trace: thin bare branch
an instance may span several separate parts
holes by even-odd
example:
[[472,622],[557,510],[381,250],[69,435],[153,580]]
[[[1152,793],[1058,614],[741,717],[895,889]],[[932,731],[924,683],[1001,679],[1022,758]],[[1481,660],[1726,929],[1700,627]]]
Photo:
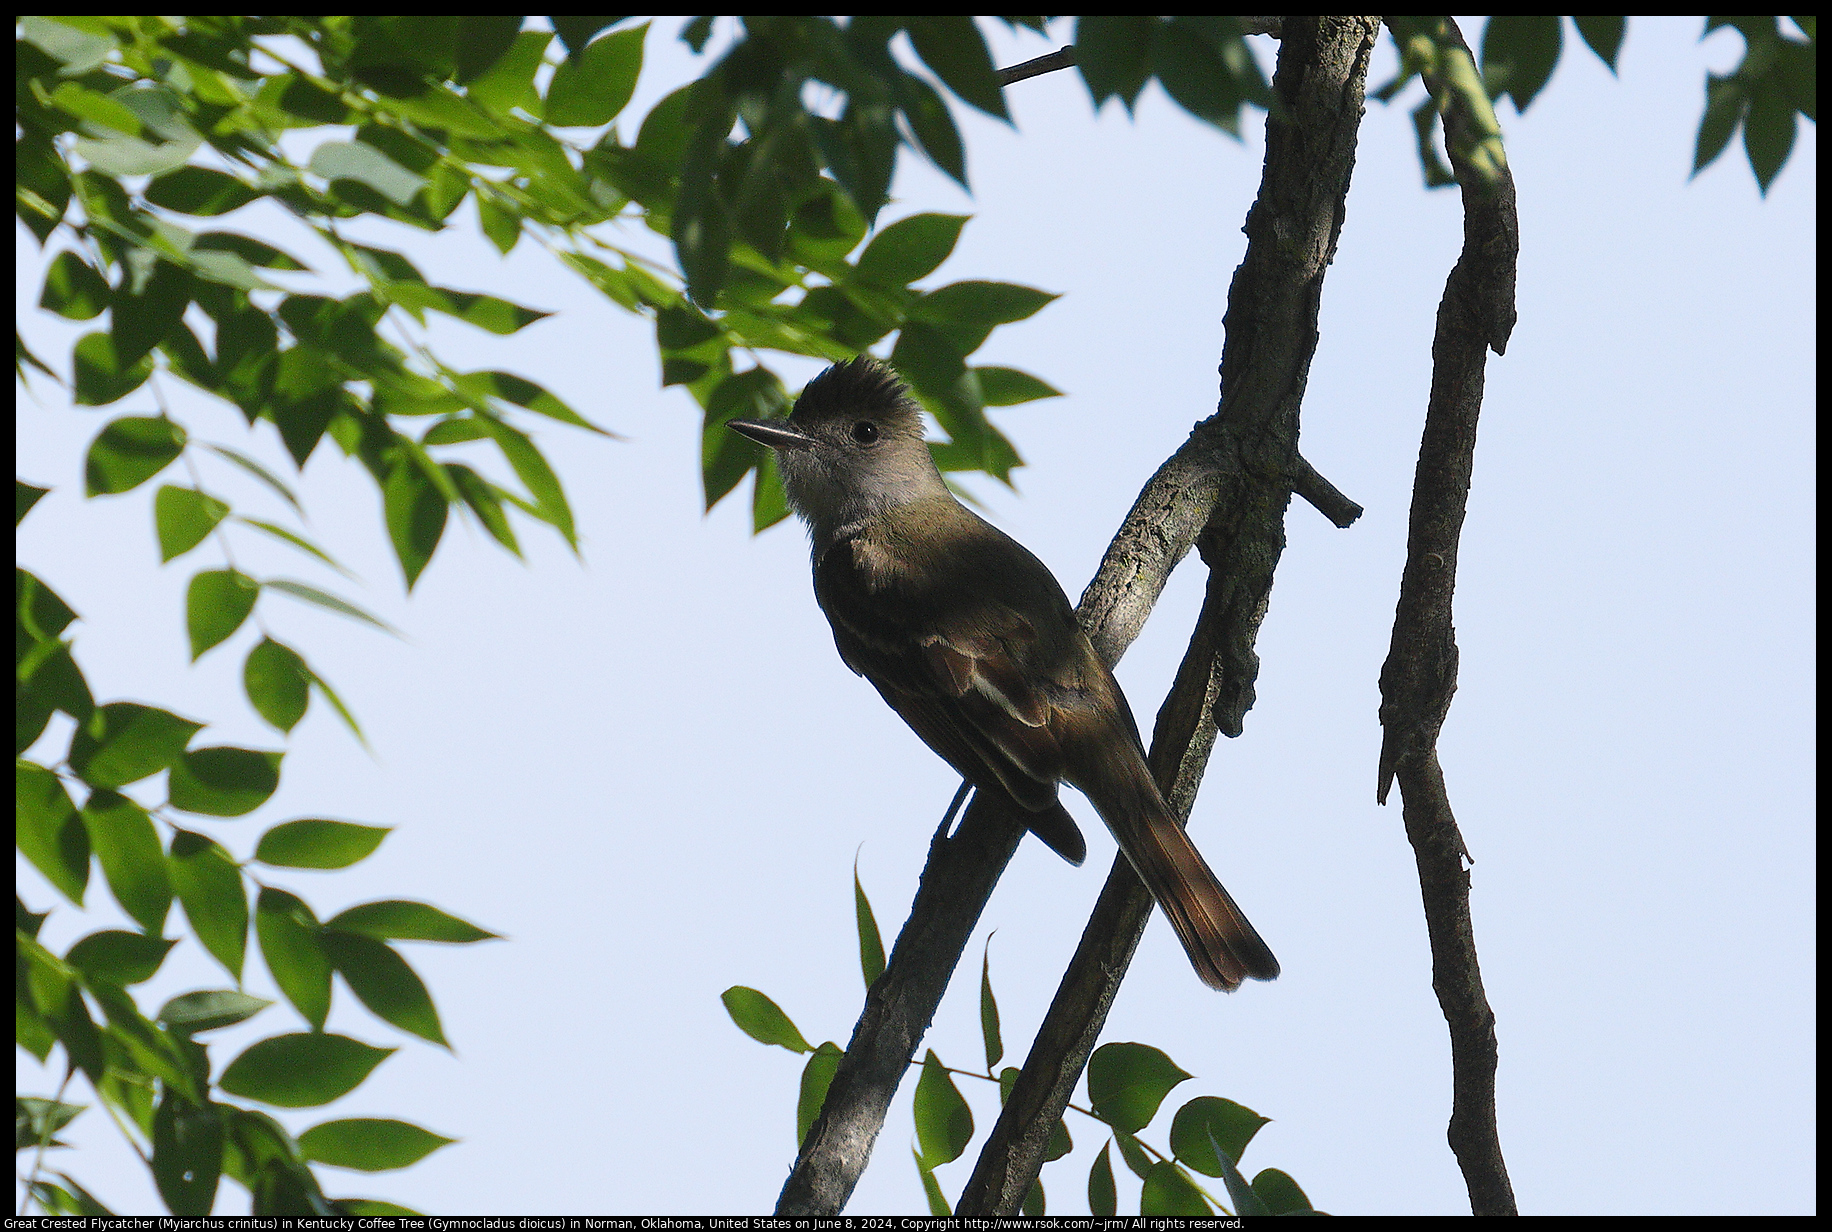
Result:
[[1005,86],[1053,71],[1073,67],[1076,62],[1074,45],[1068,45],[1026,62],[997,70],[1000,85]]
[[1461,187],[1465,216],[1465,247],[1444,288],[1437,324],[1431,392],[1415,476],[1407,554],[1388,658],[1380,674],[1382,740],[1377,797],[1383,802],[1396,778],[1403,794],[1405,830],[1415,853],[1433,963],[1433,983],[1452,1038],[1453,1093],[1448,1139],[1465,1177],[1474,1215],[1510,1215],[1518,1213],[1499,1142],[1494,1098],[1498,1051],[1492,1012],[1482,984],[1470,915],[1468,853],[1447,796],[1435,742],[1455,692],[1458,659],[1452,608],[1459,543],[1470,485],[1488,349],[1503,353],[1516,316],[1514,288],[1519,239],[1514,189],[1493,116],[1462,34],[1450,18],[1407,19],[1410,33],[1430,38],[1436,57],[1423,76],[1445,123],[1446,147]]

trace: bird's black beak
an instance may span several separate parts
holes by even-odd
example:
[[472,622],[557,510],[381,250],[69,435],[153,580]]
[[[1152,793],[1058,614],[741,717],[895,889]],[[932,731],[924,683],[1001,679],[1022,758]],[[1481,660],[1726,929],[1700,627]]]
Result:
[[726,426],[749,438],[773,449],[782,450],[799,450],[809,448],[815,444],[815,440],[783,420],[760,421],[756,420],[730,420]]

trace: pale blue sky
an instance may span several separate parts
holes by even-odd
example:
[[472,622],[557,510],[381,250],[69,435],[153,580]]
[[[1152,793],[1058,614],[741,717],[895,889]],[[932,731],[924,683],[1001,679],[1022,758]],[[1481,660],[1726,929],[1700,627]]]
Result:
[[[338,1116],[400,1116],[464,1141],[399,1174],[332,1174],[327,1188],[447,1214],[764,1212],[791,1164],[799,1061],[740,1035],[717,1000],[732,983],[767,991],[813,1040],[848,1038],[860,999],[849,880],[855,854],[889,942],[906,908],[952,776],[838,660],[809,590],[803,536],[788,525],[751,539],[745,494],[701,516],[698,413],[681,390],[658,391],[652,333],[524,244],[506,261],[476,237],[468,206],[437,240],[367,224],[358,233],[409,252],[436,279],[557,313],[508,340],[440,322],[433,346],[463,366],[526,373],[628,441],[537,428],[575,503],[585,563],[530,526],[525,567],[456,522],[410,602],[384,544],[373,485],[327,445],[302,480],[314,532],[363,576],[351,595],[407,632],[407,645],[271,597],[264,618],[344,691],[377,750],[365,755],[319,705],[295,733],[280,794],[256,816],[203,826],[244,856],[267,824],[325,815],[399,827],[375,857],[346,874],[262,873],[321,911],[384,896],[427,899],[511,938],[477,947],[409,947],[438,1000],[456,1057],[402,1037],[339,994],[331,1028],[402,1051],[336,1106],[280,1114],[296,1130]],[[1500,1131],[1524,1214],[1805,1214],[1814,1208],[1813,636],[1816,132],[1804,125],[1792,161],[1763,202],[1739,149],[1687,183],[1705,69],[1735,63],[1735,33],[1698,45],[1699,19],[1633,19],[1616,80],[1568,35],[1566,61],[1525,119],[1502,112],[1521,207],[1520,319],[1506,358],[1492,358],[1457,597],[1461,683],[1440,750],[1472,854],[1476,929],[1501,1046]],[[1390,630],[1438,296],[1462,238],[1456,196],[1422,190],[1408,116],[1416,86],[1392,108],[1370,103],[1304,410],[1306,456],[1369,512],[1347,532],[1294,502],[1245,736],[1218,746],[1191,832],[1284,963],[1284,977],[1224,998],[1199,984],[1161,920],[1148,933],[1103,1038],[1155,1043],[1197,1077],[1171,1096],[1225,1095],[1272,1118],[1243,1163],[1285,1169],[1334,1214],[1460,1214],[1468,1203],[1444,1137],[1449,1059],[1399,807],[1375,807],[1376,681]],[[1027,459],[1015,494],[985,481],[973,490],[1078,595],[1141,483],[1214,403],[1221,316],[1262,151],[1209,131],[1148,90],[1133,121],[1113,107],[1094,119],[1078,78],[1058,73],[1009,90],[1017,132],[960,109],[976,196],[907,159],[887,220],[930,208],[976,215],[937,281],[993,277],[1064,293],[1037,317],[995,333],[982,358],[1040,374],[1070,396],[994,413]],[[279,747],[239,697],[247,633],[188,667],[181,623],[182,585],[213,549],[159,569],[145,489],[123,498],[80,499],[80,451],[109,415],[150,410],[145,391],[106,411],[67,410],[42,383],[17,421],[20,476],[57,487],[22,528],[19,555],[82,614],[76,649],[98,697],[149,700],[212,722],[211,741]],[[1081,870],[1026,842],[969,947],[972,968],[989,932],[1010,1061],[1018,1064],[1113,856],[1091,809],[1071,798],[1092,850]],[[1144,725],[1156,714],[1201,596],[1201,564],[1191,557],[1118,672]],[[58,1161],[121,1213],[157,1213],[149,1180],[96,1110]],[[849,1210],[920,1213],[905,1091]],[[65,362],[78,328],[35,312],[42,260],[20,230],[17,303],[28,342]],[[194,434],[283,459],[273,434],[166,383]],[[961,1068],[980,1062],[974,979],[957,981],[927,1043]],[[1044,1172],[1053,1212],[1082,1212],[1098,1127],[1072,1116],[1077,1152]],[[696,68],[667,27],[654,32],[637,112]],[[189,943],[147,989],[150,1001],[224,979]],[[219,1067],[247,1041],[298,1026],[285,1004],[214,1040]],[[323,581],[282,548],[238,540],[240,568]],[[54,947],[115,919],[99,887],[87,917],[61,907],[45,926]],[[221,467],[204,477],[255,516],[276,516],[275,502]],[[229,220],[329,266],[269,217]],[[1041,40],[999,37],[1002,64],[1041,53]],[[54,895],[22,861],[21,893],[41,911]],[[26,1057],[19,1089],[48,1095],[56,1083]],[[997,1098],[967,1087],[983,1132]],[[1136,1210],[1137,1181],[1121,1170],[1121,1210]],[[952,1197],[972,1153],[938,1175]],[[815,368],[780,363],[792,387]]]

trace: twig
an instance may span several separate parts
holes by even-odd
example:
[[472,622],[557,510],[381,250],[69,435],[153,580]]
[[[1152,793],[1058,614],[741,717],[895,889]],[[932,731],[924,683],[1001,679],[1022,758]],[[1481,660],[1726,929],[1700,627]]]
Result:
[[[1316,342],[1321,286],[1339,236],[1361,111],[1362,85],[1379,28],[1378,17],[1285,19],[1275,89],[1286,106],[1270,117],[1261,193],[1248,218],[1249,249],[1229,291],[1221,408],[1148,483],[1082,602],[1081,616],[1104,657],[1131,640],[1169,570],[1198,536],[1210,573],[1204,609],[1154,730],[1150,764],[1172,807],[1186,818],[1218,729],[1235,735],[1252,700],[1257,661],[1253,645],[1282,545],[1284,512],[1297,462],[1298,411]],[[1014,1214],[1039,1173],[1050,1133],[1084,1068],[1153,905],[1124,858],[1116,863],[1025,1063],[957,1206],[957,1215],[981,1217]]]
[[1407,554],[1388,657],[1380,675],[1382,739],[1377,795],[1383,804],[1395,778],[1402,789],[1404,826],[1415,853],[1433,963],[1433,985],[1448,1025],[1452,1048],[1453,1088],[1448,1140],[1460,1163],[1475,1215],[1517,1215],[1496,1126],[1495,1083],[1498,1055],[1493,1014],[1483,989],[1470,914],[1467,851],[1448,799],[1435,742],[1456,688],[1457,651],[1451,614],[1457,555],[1471,477],[1487,350],[1503,353],[1515,318],[1514,288],[1518,227],[1513,185],[1489,104],[1460,31],[1450,18],[1424,18],[1394,30],[1402,43],[1423,33],[1432,42],[1436,61],[1424,69],[1425,82],[1444,120],[1447,151],[1460,182],[1465,213],[1465,243],[1441,300],[1433,349],[1432,387],[1415,477]]
[[1296,460],[1290,479],[1292,491],[1303,498],[1339,528],[1346,529],[1364,513],[1364,508],[1343,494],[1300,455]]
[[1026,62],[997,70],[998,81],[1002,87],[1050,72],[1074,66],[1076,62],[1074,45],[1068,45]]

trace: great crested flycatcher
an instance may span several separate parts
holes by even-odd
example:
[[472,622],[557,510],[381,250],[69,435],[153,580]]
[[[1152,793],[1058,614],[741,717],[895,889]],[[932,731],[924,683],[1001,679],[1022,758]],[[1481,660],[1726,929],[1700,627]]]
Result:
[[1280,974],[1276,959],[1208,867],[1166,804],[1147,766],[1137,727],[1123,693],[1079,626],[1062,588],[1036,556],[955,500],[926,446],[920,412],[892,371],[865,356],[831,367],[808,384],[787,420],[729,422],[728,426],[774,450],[789,502],[810,528],[815,592],[845,664],[867,680],[925,742],[980,791],[1008,796],[1032,833],[1075,865],[1085,857],[1084,839],[1057,797],[1063,780],[1087,795],[1177,933],[1197,973],[1209,986],[1232,991],[1246,977],[1269,980]]

